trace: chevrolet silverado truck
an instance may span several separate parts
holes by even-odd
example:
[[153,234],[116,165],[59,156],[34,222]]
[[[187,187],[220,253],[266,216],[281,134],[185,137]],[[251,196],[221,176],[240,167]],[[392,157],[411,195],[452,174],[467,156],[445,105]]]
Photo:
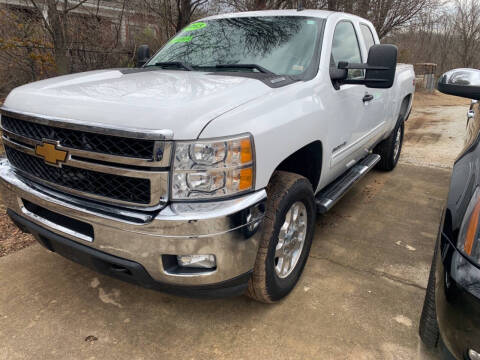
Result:
[[187,296],[216,297],[244,294],[263,302],[277,302],[293,289],[303,271],[311,246],[317,213],[326,213],[356,181],[374,167],[387,171],[395,168],[401,151],[405,122],[410,112],[414,90],[414,73],[411,65],[397,65],[397,47],[381,44],[371,22],[349,14],[314,10],[287,10],[237,13],[204,18],[186,27],[150,58],[146,46],[139,47],[136,68],[101,70],[52,78],[18,87],[10,93],[1,109],[2,138],[7,158],[0,163],[0,189],[8,214],[23,231],[30,232],[46,248],[97,271],[150,288]]

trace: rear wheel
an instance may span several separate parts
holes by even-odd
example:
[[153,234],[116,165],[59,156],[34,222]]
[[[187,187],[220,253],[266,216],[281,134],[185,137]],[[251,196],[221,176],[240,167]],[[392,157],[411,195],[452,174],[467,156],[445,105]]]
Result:
[[316,211],[315,213],[314,195],[310,182],[305,178],[297,174],[281,171],[277,171],[273,176],[267,188],[268,200],[260,244],[252,276],[250,280],[247,295],[254,299],[262,302],[271,303],[279,300],[288,295],[295,286],[299,279],[307,260],[313,236]]

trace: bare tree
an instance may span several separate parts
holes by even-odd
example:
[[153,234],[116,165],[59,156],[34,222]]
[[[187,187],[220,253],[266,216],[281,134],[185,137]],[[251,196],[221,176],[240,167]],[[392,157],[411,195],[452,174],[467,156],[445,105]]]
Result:
[[[106,20],[100,14],[102,0],[26,0],[26,3],[31,4],[37,15],[42,20],[45,29],[51,40],[53,53],[58,74],[68,74],[75,68],[71,61],[75,58],[76,61],[85,62],[85,66],[81,66],[79,70],[91,67],[95,62],[95,54],[100,58],[105,59],[104,52],[118,48],[124,22],[127,0],[108,1],[109,6],[116,6],[119,14],[117,21]],[[103,48],[94,49],[100,46]]]
[[39,18],[32,17],[30,12],[21,12],[13,13],[0,8],[0,99],[12,88],[26,82],[38,80],[46,76],[54,75],[54,61],[49,49],[50,45],[49,41],[43,36],[43,27]]
[[0,94],[13,86],[57,74],[130,64],[136,45],[147,42],[153,48],[157,48],[192,21],[207,15],[230,11],[243,11],[265,9],[281,9],[296,8],[300,1],[304,8],[328,9],[336,11],[343,11],[359,15],[372,21],[383,40],[399,45],[399,56],[401,61],[412,63],[425,62],[437,63],[439,72],[458,66],[480,67],[480,59],[477,55],[480,51],[480,0],[454,0],[453,4],[443,5],[443,0],[107,0],[34,0],[22,0],[26,6],[10,6],[7,1],[0,0],[3,11],[0,15]]
[[429,0],[391,0],[387,1],[381,0],[362,0],[359,15],[367,18],[373,23],[377,30],[379,37],[382,38],[392,31],[408,25],[421,13],[421,11],[433,5],[433,1]]
[[480,34],[480,0],[456,0],[455,5],[456,14],[454,19],[455,30],[459,38],[459,49],[464,67],[473,67],[479,63],[478,57]]
[[207,4],[208,0],[143,0],[144,3],[149,10],[156,14],[169,25],[169,29],[166,30],[169,34],[178,32],[191,22],[195,15],[197,13],[201,10],[203,6]]
[[[69,19],[69,13],[84,4],[88,0],[81,0],[71,5],[70,5],[68,0],[58,1],[60,0],[45,0],[45,3],[42,3],[38,0],[29,0],[42,18],[45,26],[52,39],[54,55],[58,74],[67,74],[70,70],[69,66],[68,47],[70,42]],[[47,7],[45,12],[43,6]]]
[[327,5],[328,10],[334,11],[337,10],[337,0],[328,0]]
[[358,15],[365,18],[368,16],[368,12],[370,4],[370,0],[362,0],[358,1],[358,12],[357,10]]
[[[378,32],[380,38],[382,38],[392,31],[402,28],[412,22],[422,10],[431,6],[438,0],[317,0],[304,0],[302,5],[306,8],[316,8],[321,9],[325,8],[332,11],[343,11],[355,14],[368,19],[374,24]],[[284,0],[219,0],[235,10],[244,11],[250,10],[279,9],[292,8],[296,6],[296,1]]]
[[230,11],[248,11],[261,10],[284,9],[296,9],[300,1],[301,1],[303,8],[308,9],[323,8],[327,8],[329,0],[218,0],[219,3],[222,4],[224,9]]

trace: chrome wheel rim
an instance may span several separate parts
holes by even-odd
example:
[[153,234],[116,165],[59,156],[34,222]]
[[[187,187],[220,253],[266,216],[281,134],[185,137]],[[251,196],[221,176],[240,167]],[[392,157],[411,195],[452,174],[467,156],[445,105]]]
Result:
[[402,133],[402,129],[400,126],[397,131],[395,140],[394,149],[394,159],[397,159],[398,156],[400,151],[401,139]]
[[297,200],[290,208],[286,214],[284,222],[279,232],[278,241],[275,251],[275,256],[274,261],[275,267],[275,271],[278,277],[285,278],[289,276],[295,268],[302,252],[305,241],[307,228],[307,213],[306,208],[303,202]]

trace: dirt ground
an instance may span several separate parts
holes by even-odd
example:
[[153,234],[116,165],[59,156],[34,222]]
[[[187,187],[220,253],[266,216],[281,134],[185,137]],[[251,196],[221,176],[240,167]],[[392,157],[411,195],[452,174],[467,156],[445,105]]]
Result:
[[[407,123],[404,147],[399,166],[391,173],[373,171],[362,180],[326,215],[318,218],[310,257],[300,282],[289,297],[275,305],[259,304],[245,297],[215,300],[199,300],[180,298],[141,288],[103,276],[68,261],[36,245],[15,252],[16,247],[8,244],[10,255],[0,258],[0,360],[23,359],[195,359],[384,359],[388,360],[435,359],[438,354],[425,350],[418,338],[418,325],[438,224],[448,188],[451,167],[463,142],[468,101],[441,95],[416,95],[414,112]],[[0,244],[14,243],[20,238],[2,214],[0,221]]]
[[0,257],[4,256],[32,245],[35,241],[31,235],[24,233],[17,228],[8,217],[3,206],[0,209],[1,214],[0,217]]
[[436,106],[458,106],[469,105],[471,101],[467,99],[459,97],[447,95],[436,91],[434,93],[430,93],[422,91],[418,91],[415,93],[413,106],[415,110],[417,107]]
[[[453,162],[464,143],[464,137],[466,126],[466,115],[470,104],[470,100],[446,95],[437,92],[434,94],[416,93],[414,99],[414,109],[409,119],[406,124],[405,135],[405,141],[402,153],[401,162],[431,167],[438,167],[451,168]],[[458,121],[451,120],[457,117]]]
[[34,238],[30,235],[24,233],[17,228],[6,214],[6,209],[0,201],[0,258],[4,256],[29,246],[35,243]]

